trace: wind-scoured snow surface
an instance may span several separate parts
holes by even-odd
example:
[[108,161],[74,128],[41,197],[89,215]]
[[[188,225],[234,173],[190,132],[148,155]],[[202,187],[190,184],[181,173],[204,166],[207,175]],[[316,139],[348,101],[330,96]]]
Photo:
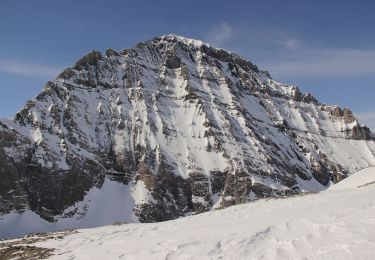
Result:
[[56,248],[55,254],[52,259],[168,259],[322,259],[375,259],[375,184],[375,168],[371,168],[353,175],[346,180],[345,189],[337,189],[333,188],[320,193],[283,199],[260,200],[259,201],[171,221],[153,224],[133,224],[118,226],[110,226],[92,229],[80,230],[78,234],[69,235],[61,240],[54,240],[38,243],[40,247]]

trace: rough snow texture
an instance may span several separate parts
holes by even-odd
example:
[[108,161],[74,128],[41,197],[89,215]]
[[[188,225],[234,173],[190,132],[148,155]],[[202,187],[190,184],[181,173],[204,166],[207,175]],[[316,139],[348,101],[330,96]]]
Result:
[[[86,193],[105,188],[105,179],[121,182],[128,191],[124,191],[122,200],[128,203],[123,212],[124,220],[129,220],[131,211],[136,221],[147,222],[162,221],[266,197],[322,190],[358,170],[375,164],[375,145],[372,133],[367,127],[360,125],[349,109],[321,104],[311,94],[301,94],[297,87],[276,82],[264,71],[237,55],[195,40],[169,35],[140,43],[133,48],[120,51],[108,49],[105,55],[95,51],[80,59],[75,65],[64,70],[55,80],[48,82],[42,92],[19,112],[12,121],[2,120],[0,126],[0,212],[4,215],[30,210],[49,222],[59,222],[62,217],[76,218],[91,212],[82,210]],[[98,225],[115,220],[119,210],[105,213]],[[102,198],[105,205],[112,198]],[[119,203],[117,198],[111,203]]]
[[356,259],[371,260],[375,258],[375,205],[374,201],[375,193],[375,186],[373,182],[375,174],[375,168],[348,177],[346,184],[351,183],[351,188],[343,190],[329,190],[320,193],[284,199],[260,200],[256,202],[161,223],[145,224],[133,224],[81,230],[76,234],[67,236],[60,240],[53,239],[35,244],[40,247],[57,249],[51,259],[160,259],[255,259],[332,259]]

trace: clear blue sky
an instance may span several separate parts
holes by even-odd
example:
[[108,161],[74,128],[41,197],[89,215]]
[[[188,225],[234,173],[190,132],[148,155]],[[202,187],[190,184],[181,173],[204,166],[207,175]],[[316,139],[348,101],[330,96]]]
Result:
[[121,49],[133,46],[140,41],[164,34],[174,33],[184,36],[203,40],[217,46],[236,52],[269,71],[275,80],[298,85],[304,91],[310,91],[323,102],[348,106],[375,130],[375,1],[348,1],[344,0],[316,1],[298,0],[248,1],[158,0],[140,0],[134,1],[98,0],[0,0],[0,117],[11,117],[29,99],[35,96],[43,87],[47,80],[53,79],[63,68],[72,64],[86,53],[94,49],[103,51],[107,48]]

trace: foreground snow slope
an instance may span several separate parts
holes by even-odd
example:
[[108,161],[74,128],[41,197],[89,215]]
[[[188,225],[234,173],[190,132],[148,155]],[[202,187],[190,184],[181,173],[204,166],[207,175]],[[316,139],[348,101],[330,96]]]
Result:
[[[320,193],[284,199],[268,200],[261,200],[257,202],[235,206],[229,208],[166,222],[151,224],[133,224],[118,226],[110,226],[92,229],[80,230],[78,234],[68,236],[61,240],[54,240],[38,243],[37,246],[57,248],[55,259],[375,259],[375,251],[375,184],[365,185],[373,181],[375,174],[375,168],[371,168],[347,178],[347,185],[353,180],[353,184],[350,189],[330,189]],[[359,178],[364,174],[367,178]]]

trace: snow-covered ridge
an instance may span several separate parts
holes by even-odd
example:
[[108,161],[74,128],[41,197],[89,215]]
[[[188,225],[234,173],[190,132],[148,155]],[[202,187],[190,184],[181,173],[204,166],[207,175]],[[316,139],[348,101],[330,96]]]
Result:
[[203,41],[190,38],[189,38],[174,34],[169,34],[162,36],[157,38],[159,38],[163,40],[165,40],[164,39],[168,41],[171,40],[175,40],[179,42],[186,43],[184,44],[192,45],[198,48],[202,46],[203,45],[207,45],[205,46],[210,47],[212,46],[208,43],[204,42]]
[[104,54],[94,51],[78,60],[76,64],[64,70],[55,80],[48,82],[42,92],[17,113],[13,121],[2,121],[0,129],[0,214],[5,215],[30,210],[45,220],[58,223],[64,214],[73,220],[82,215],[80,204],[92,190],[104,188],[108,178],[130,189],[127,201],[135,217],[134,221],[149,222],[166,220],[267,197],[276,197],[308,191],[319,191],[361,169],[375,164],[375,146],[373,136],[368,128],[361,126],[350,110],[323,104],[310,95],[301,93],[297,87],[277,82],[250,62],[234,54],[196,41],[175,36],[162,36],[121,51],[109,50]]
[[332,186],[329,190],[334,190],[353,189],[363,187],[370,185],[375,185],[375,167],[373,166],[364,169],[354,174],[348,178]]

